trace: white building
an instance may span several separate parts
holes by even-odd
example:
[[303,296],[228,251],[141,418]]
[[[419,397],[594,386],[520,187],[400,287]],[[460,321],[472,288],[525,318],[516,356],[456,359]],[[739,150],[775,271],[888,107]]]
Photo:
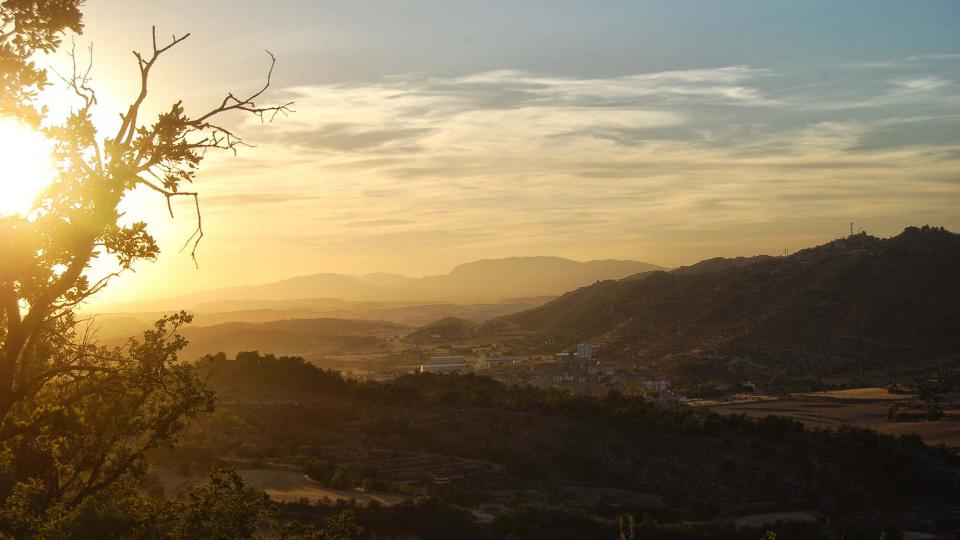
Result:
[[465,358],[462,356],[435,356],[430,358],[429,362],[420,366],[420,373],[462,373],[468,370]]
[[593,357],[593,346],[589,343],[581,343],[577,345],[577,351],[576,355],[579,360],[591,360]]
[[477,364],[478,369],[491,369],[501,367],[524,364],[527,360],[527,356],[481,356]]

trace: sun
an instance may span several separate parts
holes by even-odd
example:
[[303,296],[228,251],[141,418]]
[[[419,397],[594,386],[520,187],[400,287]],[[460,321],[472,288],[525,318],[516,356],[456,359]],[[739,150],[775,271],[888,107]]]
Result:
[[29,212],[39,194],[55,178],[55,171],[51,159],[52,144],[43,134],[12,119],[0,119],[0,215],[25,214]]

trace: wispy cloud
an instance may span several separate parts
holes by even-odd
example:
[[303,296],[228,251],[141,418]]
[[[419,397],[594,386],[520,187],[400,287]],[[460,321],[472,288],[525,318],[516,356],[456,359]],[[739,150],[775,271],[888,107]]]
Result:
[[296,115],[273,124],[256,126],[257,147],[236,161],[215,162],[204,173],[212,245],[258,245],[278,258],[289,252],[320,267],[332,252],[341,266],[355,264],[369,270],[398,271],[382,261],[413,260],[443,267],[474,258],[528,253],[556,253],[580,258],[633,257],[666,264],[686,262],[703,254],[697,236],[710,237],[715,255],[767,251],[768,234],[744,231],[777,230],[791,238],[787,223],[818,229],[854,220],[870,228],[893,229],[921,220],[960,225],[960,121],[953,106],[960,98],[957,77],[938,70],[923,71],[921,59],[887,68],[833,68],[829,77],[744,66],[652,73],[600,79],[567,78],[512,70],[485,72],[457,77],[395,76],[372,83],[300,86],[283,90],[296,102]]

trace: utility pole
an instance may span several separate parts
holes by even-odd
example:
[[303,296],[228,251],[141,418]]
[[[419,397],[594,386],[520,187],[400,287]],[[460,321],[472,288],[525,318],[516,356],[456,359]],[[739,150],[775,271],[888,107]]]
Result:
[[853,222],[850,222],[850,235],[852,238],[853,234]]

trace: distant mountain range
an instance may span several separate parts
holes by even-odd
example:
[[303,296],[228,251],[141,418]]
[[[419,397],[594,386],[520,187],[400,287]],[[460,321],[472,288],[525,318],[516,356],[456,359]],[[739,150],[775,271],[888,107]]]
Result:
[[[445,276],[417,278],[380,274],[356,277],[318,274],[260,286],[223,289],[180,299],[178,305],[194,309],[196,320],[184,333],[191,342],[187,357],[223,350],[229,353],[255,349],[282,354],[322,355],[390,349],[407,344],[427,345],[482,338],[528,352],[556,352],[587,340],[598,345],[605,360],[659,372],[673,379],[734,380],[767,376],[799,377],[922,371],[939,364],[960,362],[960,236],[942,229],[912,227],[889,239],[855,235],[781,257],[765,256],[711,259],[667,272],[650,264],[625,261],[578,262],[546,257],[505,259],[464,264]],[[101,338],[115,341],[146,329],[159,312],[100,315],[97,320]],[[573,283],[563,296],[530,296],[502,302],[476,303],[397,301],[406,294],[409,298],[469,294],[499,298],[543,293]],[[335,286],[350,282],[355,295],[391,297],[393,301],[324,299]]]
[[496,302],[519,297],[555,296],[570,290],[602,280],[615,279],[663,268],[646,262],[615,260],[603,260],[582,262],[556,257],[514,257],[501,259],[482,260],[459,265],[448,274],[418,278],[382,273],[355,276],[325,273],[296,277],[268,284],[217,289],[179,297],[111,307],[109,311],[155,311],[175,309],[187,309],[199,312],[220,312],[263,309],[319,309],[335,309],[349,302]]
[[911,227],[898,236],[885,239],[860,234],[785,256],[710,260],[667,272],[651,272],[626,279],[605,281],[576,290],[536,308],[489,321],[482,330],[487,333],[513,333],[522,335],[530,348],[555,351],[584,340],[601,344],[611,358],[641,365],[679,366],[678,358],[716,359],[710,369],[734,372],[747,366],[801,376],[917,367],[946,359],[960,363],[960,235],[939,228]]
[[[277,309],[257,309],[217,312],[194,312],[193,322],[184,332],[192,341],[187,353],[200,350],[202,354],[223,351],[259,350],[283,354],[308,354],[313,348],[303,346],[298,336],[311,335],[302,331],[303,322],[320,320],[354,322],[368,321],[374,324],[393,324],[405,333],[412,327],[422,326],[446,318],[468,321],[474,325],[485,320],[532,308],[554,297],[532,297],[491,304],[409,304],[354,302],[338,302],[332,306],[325,302],[305,303],[305,307],[284,307],[284,303],[270,304]],[[90,321],[99,339],[112,343],[120,343],[153,327],[153,323],[167,311],[131,312],[98,314]],[[288,327],[297,327],[281,337],[277,330],[287,331]],[[315,334],[326,338],[330,333],[319,332]]]

